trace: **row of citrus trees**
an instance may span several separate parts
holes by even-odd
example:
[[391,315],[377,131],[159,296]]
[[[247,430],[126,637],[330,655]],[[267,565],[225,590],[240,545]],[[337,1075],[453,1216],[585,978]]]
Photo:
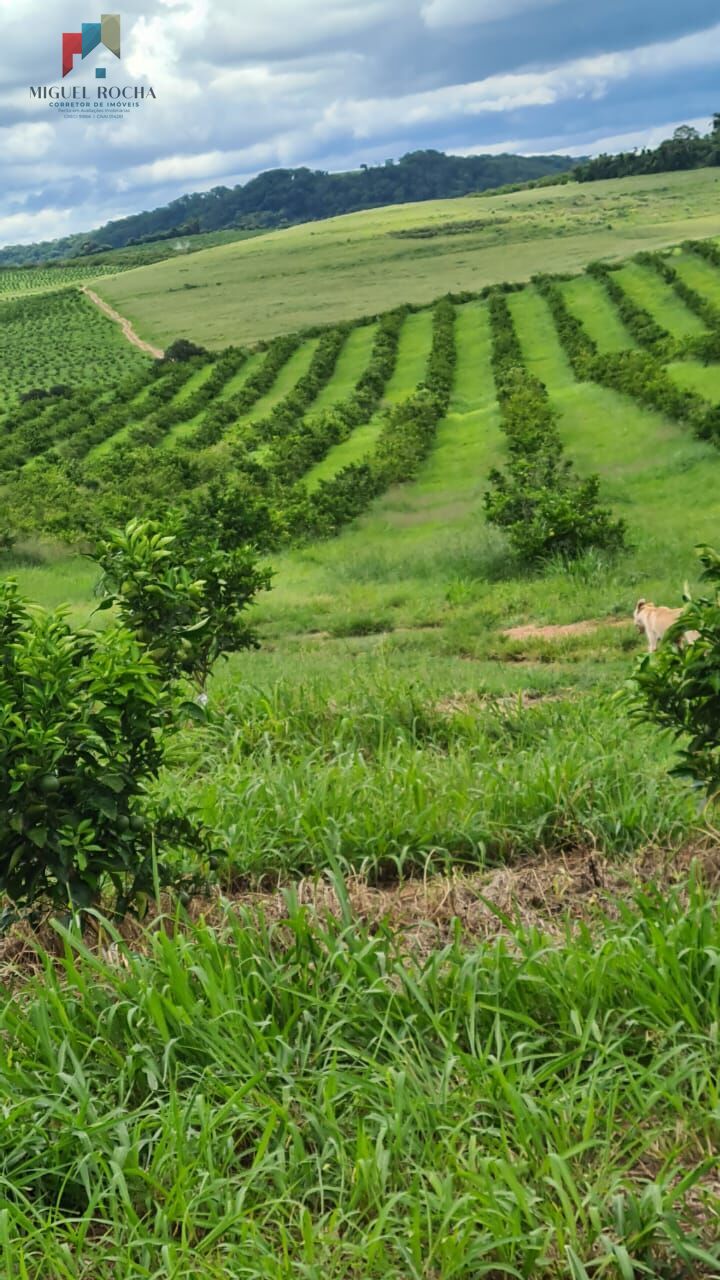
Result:
[[[399,475],[413,475],[405,442],[414,436],[415,459],[421,459],[447,398],[440,394],[432,357],[426,386],[387,414],[375,453],[316,487],[311,500],[301,480],[309,468],[377,411],[396,362],[399,337],[408,307],[380,317],[369,364],[351,395],[324,413],[312,414],[312,403],[332,377],[350,325],[320,332],[308,372],[266,417],[252,419],[252,406],[269,390],[303,338],[299,335],[282,336],[267,345],[263,359],[233,394],[222,394],[247,362],[249,352],[232,347],[213,361],[211,373],[188,395],[186,383],[210,361],[208,353],[183,342],[183,359],[165,360],[106,394],[60,386],[39,392],[6,418],[0,431],[0,468],[6,475],[5,495],[8,522],[20,532],[47,532],[67,539],[91,537],[109,521],[121,522],[134,512],[161,515],[179,490],[196,509],[218,500],[227,509],[241,501],[246,512],[242,532],[266,546],[334,533]],[[681,347],[623,292],[609,267],[591,267],[606,283],[640,349],[603,355],[567,308],[558,277],[539,277],[536,282],[549,304],[577,377],[589,377],[691,424],[698,435],[715,440],[720,432],[720,409],[674,383],[661,362]],[[571,547],[572,513],[545,511],[546,535],[524,518],[531,478],[514,460],[512,485],[493,479],[488,513],[507,530],[514,524],[518,539],[526,527],[525,553],[536,559],[530,545],[537,541],[543,555],[555,537],[558,549]],[[448,297],[434,308],[435,350],[449,346],[451,302]],[[557,459],[538,488],[567,498],[574,489]],[[684,298],[708,324],[715,319],[715,309],[687,285]],[[717,329],[684,342],[684,353],[697,354],[696,347],[717,342]],[[678,274],[658,254],[648,258],[668,280]],[[174,426],[195,422],[179,439],[167,440]],[[592,506],[595,481],[591,478],[582,500]],[[93,453],[94,446],[117,435],[117,443]],[[517,349],[513,366],[522,368],[522,355]],[[599,527],[590,521],[593,540],[600,536]],[[547,447],[541,457],[547,469],[550,454]],[[704,247],[701,251],[712,259],[716,249]],[[406,456],[402,468],[396,461],[404,448]]]
[[[301,480],[307,468],[380,410],[382,396],[395,367],[400,333],[409,309],[401,308],[379,318],[369,362],[352,394],[323,414],[306,413],[331,378],[350,327],[339,327],[320,334],[307,373],[267,417],[253,420],[249,412],[253,403],[273,385],[281,368],[300,344],[297,335],[271,342],[262,362],[234,395],[218,398],[218,391],[243,366],[245,352],[225,352],[207,379],[190,395],[180,393],[207,356],[190,350],[188,361],[157,364],[149,385],[128,384],[92,410],[96,422],[85,422],[91,406],[63,389],[20,406],[6,432],[6,460],[17,468],[5,481],[7,519],[19,532],[44,532],[67,539],[91,538],[108,523],[125,521],[132,512],[161,515],[179,491],[199,518],[204,509],[243,507],[242,535],[265,547],[333,533],[391,483],[410,478],[428,450],[435,429],[449,402],[455,357],[453,304],[446,298],[434,307],[432,347],[425,381],[408,400],[385,412],[375,451],[359,465],[345,469],[310,495]],[[104,435],[121,427],[121,395],[130,395],[130,413],[139,420],[113,447],[87,456],[88,442],[96,442],[100,421]],[[193,430],[159,448],[170,427],[193,416],[201,418]]]
[[484,498],[487,520],[502,529],[521,561],[532,565],[555,555],[573,559],[591,546],[615,552],[624,546],[624,522],[613,520],[608,510],[599,503],[599,477],[579,478],[566,454],[557,426],[558,417],[543,383],[527,371],[505,291],[498,289],[490,295],[489,310],[492,340],[492,364],[509,456],[504,471],[494,469],[490,474],[490,487]]
[[[679,387],[672,379],[662,363],[662,359],[667,359],[667,349],[662,339],[660,354],[648,339],[645,324],[635,327],[624,318],[633,336],[646,335],[645,349],[599,353],[596,343],[569,309],[561,285],[569,277],[542,275],[534,277],[534,283],[549,305],[560,340],[576,377],[580,380],[589,380],[627,395],[648,407],[663,413],[677,421],[689,423],[698,437],[720,443],[720,405],[710,403],[697,393]],[[695,344],[701,342],[712,343],[717,339],[712,332],[708,338],[690,339]],[[633,313],[638,310],[632,303]]]

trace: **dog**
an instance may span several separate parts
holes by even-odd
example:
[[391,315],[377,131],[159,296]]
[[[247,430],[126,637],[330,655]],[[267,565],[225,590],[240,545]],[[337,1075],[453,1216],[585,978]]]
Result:
[[[634,624],[640,633],[644,633],[647,639],[649,652],[654,653],[668,630],[681,616],[683,612],[681,608],[673,609],[663,606],[656,606],[653,602],[640,598],[636,604],[633,616]],[[679,646],[689,645],[699,638],[699,632],[695,630],[690,630],[683,633],[678,642]]]

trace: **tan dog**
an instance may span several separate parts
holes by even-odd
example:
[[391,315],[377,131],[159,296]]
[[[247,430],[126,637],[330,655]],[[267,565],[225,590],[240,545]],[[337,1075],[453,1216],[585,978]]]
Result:
[[[654,653],[667,631],[682,615],[683,609],[673,609],[663,606],[657,606],[652,602],[641,598],[636,604],[633,616],[634,623],[638,630],[646,635],[649,653]],[[699,636],[700,632],[694,630],[684,632],[680,644],[685,645],[693,643]]]

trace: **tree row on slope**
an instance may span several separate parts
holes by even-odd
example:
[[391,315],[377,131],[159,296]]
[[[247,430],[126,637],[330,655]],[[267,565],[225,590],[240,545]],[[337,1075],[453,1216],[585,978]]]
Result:
[[591,546],[617,552],[624,545],[625,529],[622,520],[613,520],[610,511],[599,504],[599,478],[594,475],[584,480],[575,475],[571,461],[567,459],[557,426],[558,417],[543,383],[528,372],[505,292],[498,290],[490,295],[489,308],[492,343],[492,364],[509,456],[505,470],[492,469],[485,498],[486,519],[504,532],[520,560],[532,566],[554,555],[574,558]]
[[621,266],[600,261],[587,264],[587,273],[600,281],[617,310],[627,330],[640,346],[647,349],[662,359],[670,359],[680,354],[678,343],[667,330],[660,325],[649,312],[628,295],[626,291],[615,277],[615,273]]
[[562,345],[576,377],[581,380],[590,381],[631,396],[643,405],[663,413],[677,421],[689,423],[698,437],[720,443],[720,406],[711,404],[696,393],[677,386],[659,360],[649,351],[628,350],[617,352],[599,353],[596,344],[579,321],[570,311],[560,285],[564,277],[544,275],[533,278],[535,285],[548,304]]

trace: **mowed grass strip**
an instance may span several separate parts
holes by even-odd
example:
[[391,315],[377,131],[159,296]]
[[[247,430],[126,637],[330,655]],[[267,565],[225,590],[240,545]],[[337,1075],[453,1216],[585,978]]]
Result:
[[[396,367],[383,396],[383,405],[392,405],[412,394],[424,377],[432,339],[432,314],[428,309],[408,315],[401,329]],[[377,412],[369,422],[358,426],[347,439],[331,449],[325,458],[307,473],[306,482],[311,491],[320,481],[330,479],[339,471],[350,464],[360,462],[371,454],[382,427],[382,412]]]
[[303,342],[281,368],[276,379],[271,388],[252,405],[250,409],[229,428],[223,438],[223,442],[230,442],[240,427],[251,422],[261,420],[278,404],[307,372],[319,340],[317,337]]
[[[455,332],[458,356],[449,412],[438,428],[432,451],[412,484],[378,506],[378,518],[402,535],[402,546],[407,552],[416,538],[425,540],[433,529],[464,525],[470,519],[482,520],[482,498],[489,470],[501,460],[503,439],[499,427],[499,415],[490,361],[491,345],[487,303],[476,302],[457,307]],[[372,537],[372,523],[365,526],[367,536]]]
[[676,338],[696,336],[708,332],[702,320],[690,310],[674,289],[651,268],[632,261],[616,272],[614,277],[632,300],[645,309],[655,321]]
[[[228,398],[242,387],[247,379],[259,366],[264,358],[264,353],[258,352],[248,357],[242,366],[224,385],[210,403],[210,405]],[[173,426],[166,434],[160,444],[160,448],[174,445],[180,443],[198,427],[209,407],[208,404],[192,417]],[[215,366],[210,365],[210,371]]]
[[258,351],[252,353],[241,367],[226,383],[219,393],[217,399],[221,401],[230,398],[243,387],[248,378],[257,371],[265,358],[265,351]]
[[689,429],[613,390],[575,380],[553,327],[548,306],[533,288],[511,296],[510,307],[530,370],[546,383],[552,400],[561,413],[560,429],[570,457],[581,475],[598,472],[603,480],[602,494],[627,521],[630,544],[636,544],[624,562],[625,574],[639,573],[640,594],[652,597],[656,590],[667,592],[668,577],[677,581],[674,599],[665,602],[679,605],[683,580],[696,571],[695,544],[715,541],[720,523],[720,452],[712,445],[696,440]]
[[331,379],[322,389],[313,404],[310,412],[319,413],[330,409],[336,404],[349,396],[368,365],[377,329],[376,323],[356,327],[351,330],[340,354]]
[[710,364],[706,365],[699,361],[688,360],[671,362],[666,366],[667,371],[674,382],[683,389],[695,392],[712,403],[720,402],[720,364]]
[[688,252],[670,256],[669,260],[671,264],[686,283],[720,309],[720,270],[698,254]]
[[570,310],[584,326],[588,334],[596,343],[600,353],[614,352],[634,348],[636,343],[624,324],[601,282],[593,277],[583,274],[561,285],[561,289]]

